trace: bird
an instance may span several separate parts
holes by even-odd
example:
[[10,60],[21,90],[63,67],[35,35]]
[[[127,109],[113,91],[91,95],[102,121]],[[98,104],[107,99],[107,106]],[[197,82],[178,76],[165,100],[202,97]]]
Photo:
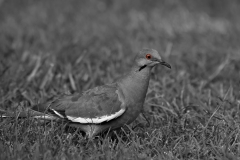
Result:
[[[160,64],[171,69],[171,65],[163,60],[158,52],[154,49],[144,48],[136,55],[131,68],[126,74],[116,80],[115,82],[96,87],[76,94],[60,96],[51,101],[43,103],[37,104],[23,112],[18,113],[18,117],[30,117],[48,120],[61,120],[65,122],[69,125],[77,128],[86,133],[87,137],[92,138],[107,130],[115,130],[131,123],[136,119],[143,110],[143,106],[147,92],[152,68],[157,65]],[[2,113],[0,117],[9,117],[14,115],[7,113]]]

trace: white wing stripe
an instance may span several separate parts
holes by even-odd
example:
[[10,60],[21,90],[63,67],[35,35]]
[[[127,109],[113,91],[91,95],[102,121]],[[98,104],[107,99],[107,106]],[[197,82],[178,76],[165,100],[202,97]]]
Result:
[[125,108],[123,109],[122,109],[119,111],[115,113],[110,115],[106,115],[101,117],[93,118],[86,118],[78,117],[66,116],[67,118],[68,119],[73,122],[80,123],[91,123],[96,124],[104,122],[107,122],[120,116],[125,112]]

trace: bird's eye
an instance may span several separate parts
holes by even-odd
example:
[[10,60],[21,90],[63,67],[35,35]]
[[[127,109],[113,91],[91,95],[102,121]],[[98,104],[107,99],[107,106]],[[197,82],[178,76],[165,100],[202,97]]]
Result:
[[151,59],[152,58],[151,54],[146,54],[146,59]]

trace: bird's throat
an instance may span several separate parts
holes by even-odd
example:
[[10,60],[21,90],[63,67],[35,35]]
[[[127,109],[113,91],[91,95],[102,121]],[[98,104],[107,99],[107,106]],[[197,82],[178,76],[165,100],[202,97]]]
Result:
[[131,71],[131,72],[122,78],[119,82],[120,85],[125,95],[125,99],[127,97],[132,97],[137,101],[144,101],[147,91],[149,83],[150,75],[151,68],[149,67],[144,67],[144,69],[138,70],[136,72],[136,68],[132,70]]

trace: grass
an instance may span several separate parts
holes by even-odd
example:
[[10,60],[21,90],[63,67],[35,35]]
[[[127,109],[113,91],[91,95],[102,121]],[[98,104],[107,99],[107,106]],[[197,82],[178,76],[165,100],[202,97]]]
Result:
[[47,0],[38,1],[28,0],[17,1],[11,0],[6,1],[2,0],[0,5],[0,107],[7,110],[16,111],[34,104],[43,102],[54,96],[66,93],[80,92],[95,86],[114,81],[118,77],[128,70],[136,53],[143,47],[153,48],[159,51],[165,60],[173,66],[171,71],[160,66],[154,69],[151,79],[147,96],[144,106],[144,112],[150,124],[141,116],[131,125],[119,131],[112,132],[112,136],[103,136],[91,141],[87,140],[78,132],[72,128],[67,128],[63,125],[53,122],[44,124],[32,119],[16,119],[12,118],[0,119],[0,159],[143,159],[238,159],[240,155],[240,132],[239,128],[240,118],[240,49],[239,45],[240,29],[239,11],[240,3],[236,0],[227,1],[217,0],[177,1],[173,0],[151,1],[105,1],[81,1],[71,0],[67,1]]

